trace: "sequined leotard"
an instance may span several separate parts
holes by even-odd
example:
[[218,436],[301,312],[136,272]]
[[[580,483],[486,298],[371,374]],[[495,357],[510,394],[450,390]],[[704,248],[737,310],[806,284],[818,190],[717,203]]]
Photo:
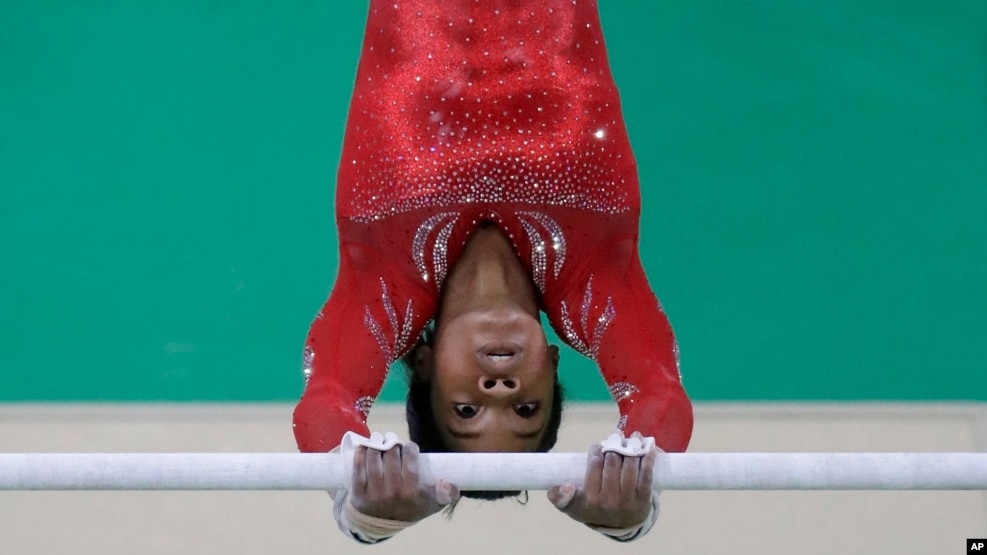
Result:
[[301,451],[328,451],[337,446],[346,430],[367,434],[366,417],[391,364],[410,349],[435,312],[443,280],[458,258],[472,230],[485,221],[494,222],[509,237],[541,294],[542,308],[561,339],[597,363],[621,414],[618,427],[652,436],[665,451],[684,451],[692,432],[692,407],[680,383],[677,345],[666,318],[647,281],[638,256],[640,197],[637,170],[611,74],[595,0],[550,0],[523,2],[506,0],[372,1],[338,172],[336,213],[340,250],[338,275],[329,299],[312,324],[304,349],[304,369],[309,382],[294,414],[296,440]]

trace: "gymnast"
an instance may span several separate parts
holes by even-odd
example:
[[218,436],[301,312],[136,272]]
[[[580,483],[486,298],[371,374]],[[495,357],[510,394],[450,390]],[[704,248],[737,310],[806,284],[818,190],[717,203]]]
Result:
[[[542,312],[565,343],[596,362],[619,409],[618,436],[590,448],[584,484],[558,484],[547,495],[563,513],[621,542],[645,535],[657,518],[657,493],[650,490],[656,451],[685,451],[692,432],[692,408],[680,380],[677,344],[664,312],[649,285],[638,255],[640,187],[594,0],[415,0],[372,0],[347,125],[336,187],[339,266],[334,288],[309,329],[304,351],[305,391],[294,412],[294,433],[303,452],[353,451],[353,477],[350,489],[333,493],[339,527],[359,542],[376,543],[457,501],[461,492],[444,480],[431,490],[417,484],[418,451],[545,452],[555,445],[562,411],[558,348],[548,344],[541,322]],[[408,367],[409,387],[406,411],[410,442],[370,433],[365,421],[392,364],[401,359]],[[497,492],[462,492],[466,496],[497,498]]]

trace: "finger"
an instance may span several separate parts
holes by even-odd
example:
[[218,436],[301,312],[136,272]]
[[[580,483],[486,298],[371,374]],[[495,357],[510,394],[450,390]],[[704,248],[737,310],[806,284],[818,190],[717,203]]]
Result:
[[639,475],[637,492],[641,496],[651,496],[653,485],[654,469],[659,451],[653,447],[645,456],[641,462],[641,467]]
[[367,447],[360,446],[355,449],[353,457],[352,478],[352,486],[355,492],[362,492],[366,491],[368,481],[367,476]]
[[421,489],[418,472],[419,466],[419,448],[417,444],[410,442],[405,444],[401,445],[401,463],[400,474],[401,486],[403,494],[407,496],[413,496]]
[[643,457],[638,456],[632,457],[624,457],[622,463],[620,474],[620,491],[623,496],[636,496],[639,477],[639,471],[641,463]]
[[620,485],[621,469],[625,458],[617,452],[607,452],[604,457],[604,461],[602,473],[602,494],[611,496],[620,494]]
[[379,486],[384,474],[383,469],[383,463],[381,457],[381,452],[373,449],[362,447],[366,453],[366,462],[368,489],[380,489],[376,486]]
[[588,495],[594,498],[598,497],[603,485],[604,455],[599,444],[595,444],[590,449],[588,453],[587,464],[587,468],[584,480],[583,491]]
[[413,442],[408,442],[402,445],[401,475],[403,481],[411,482],[416,484],[418,483],[419,459],[420,450],[417,444]]
[[559,486],[554,486],[549,489],[547,493],[549,500],[556,508],[564,512],[568,508],[575,496],[577,491],[574,485],[570,484],[566,484]]
[[441,506],[448,505],[456,501],[460,498],[460,492],[458,487],[442,479],[438,479],[435,488],[434,499],[437,504]]
[[386,483],[393,485],[397,485],[401,483],[402,477],[401,449],[400,445],[395,445],[386,451],[382,452],[381,455],[383,466],[384,479]]

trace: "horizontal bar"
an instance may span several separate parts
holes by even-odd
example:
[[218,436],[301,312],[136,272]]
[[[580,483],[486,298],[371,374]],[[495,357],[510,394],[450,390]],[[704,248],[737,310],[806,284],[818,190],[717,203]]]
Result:
[[[260,453],[0,453],[0,490],[328,490],[348,486],[351,463],[339,454]],[[987,490],[987,453],[692,453],[659,455],[655,468],[654,487],[661,490]],[[582,484],[587,455],[578,453],[542,454],[494,453],[425,453],[420,458],[420,478],[423,484],[432,484],[441,477],[465,490],[543,490],[562,483]]]

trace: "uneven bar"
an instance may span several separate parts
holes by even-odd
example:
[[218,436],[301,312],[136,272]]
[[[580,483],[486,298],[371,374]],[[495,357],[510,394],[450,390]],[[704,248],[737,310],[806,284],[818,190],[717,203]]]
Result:
[[[352,461],[338,454],[257,453],[0,453],[0,490],[328,490],[348,486]],[[660,490],[987,490],[987,453],[950,453],[710,453],[660,454],[655,467],[654,488]],[[427,485],[442,477],[464,490],[544,490],[561,483],[582,484],[587,455],[578,453],[540,454],[495,453],[436,453],[421,455],[420,479]]]

